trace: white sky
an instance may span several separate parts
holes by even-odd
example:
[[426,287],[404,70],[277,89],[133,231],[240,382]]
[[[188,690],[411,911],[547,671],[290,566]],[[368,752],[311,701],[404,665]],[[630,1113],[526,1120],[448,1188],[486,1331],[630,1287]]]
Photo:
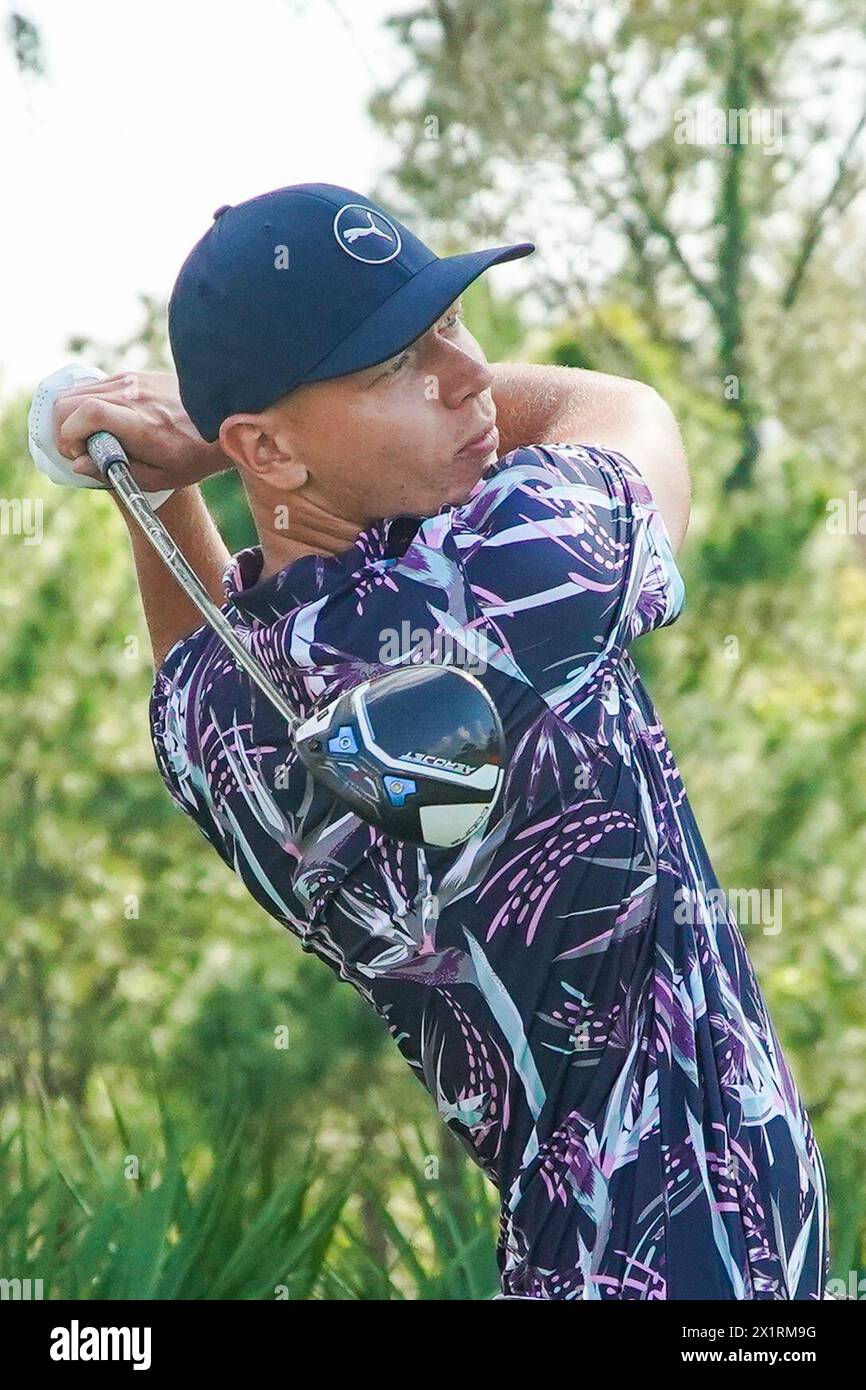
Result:
[[[420,0],[88,0],[20,0],[20,9],[39,26],[48,70],[43,80],[18,76],[4,34],[0,38],[0,128],[4,136],[0,167],[5,204],[0,230],[0,399],[34,384],[70,356],[64,344],[75,333],[109,344],[125,340],[141,325],[139,291],[167,299],[182,260],[210,224],[213,210],[281,185],[320,179],[371,193],[377,178],[395,163],[395,150],[365,115],[368,98],[405,60],[382,23],[387,16],[418,8]],[[837,73],[837,91],[829,115],[843,134],[851,129],[862,85],[862,65]],[[537,218],[541,171],[524,227],[509,228],[514,240],[526,236],[538,242],[547,265],[558,262],[553,226]],[[568,211],[562,222],[568,248],[591,232],[567,185],[561,191]],[[813,153],[813,187],[823,193],[833,175],[826,148],[819,144]],[[810,96],[806,69],[800,104],[786,115],[796,145]],[[497,271],[497,285],[522,283],[520,264]],[[832,45],[854,43],[847,31],[826,39]],[[0,0],[3,30],[14,0]]]
[[[182,261],[221,203],[234,203],[274,187],[304,181],[333,181],[367,193],[394,153],[366,117],[365,104],[375,85],[386,80],[394,56],[382,17],[414,6],[406,0],[307,0],[303,7],[294,0],[146,0],[22,0],[20,8],[41,29],[48,72],[44,79],[19,79],[5,40],[0,47],[0,127],[3,131],[2,184],[7,204],[0,228],[0,396],[27,387],[69,358],[64,341],[76,332],[106,343],[123,340],[141,323],[137,291],[167,297]],[[0,1],[4,29],[10,4]]]

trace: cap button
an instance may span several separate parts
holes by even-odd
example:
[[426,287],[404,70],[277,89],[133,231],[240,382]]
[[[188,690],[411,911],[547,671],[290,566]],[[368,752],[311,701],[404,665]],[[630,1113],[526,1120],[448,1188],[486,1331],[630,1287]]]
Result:
[[228,204],[224,204],[216,209],[213,214],[213,221],[217,220],[220,216],[232,207],[234,205]]

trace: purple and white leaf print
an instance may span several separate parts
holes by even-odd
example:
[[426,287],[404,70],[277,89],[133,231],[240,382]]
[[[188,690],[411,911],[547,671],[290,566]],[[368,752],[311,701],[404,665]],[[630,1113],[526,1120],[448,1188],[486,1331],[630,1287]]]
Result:
[[501,712],[510,760],[502,799],[489,823],[455,850],[427,851],[393,842],[336,804],[299,763],[285,728],[205,628],[174,647],[157,675],[150,708],[157,762],[169,791],[263,908],[371,1003],[448,1126],[502,1195],[498,1254],[503,1294],[544,1299],[822,1299],[828,1269],[826,1183],[821,1157],[732,913],[716,908],[720,890],[663,729],[628,651],[634,638],[677,620],[685,595],[663,520],[640,473],[622,456],[593,447],[562,444],[519,449],[496,462],[462,505],[416,520],[414,538],[392,546],[388,520],[374,523],[341,556],[307,556],[262,582],[260,549],[242,551],[226,570],[227,618],[304,712],[383,668],[382,633],[402,630],[448,641],[452,660],[466,658]]

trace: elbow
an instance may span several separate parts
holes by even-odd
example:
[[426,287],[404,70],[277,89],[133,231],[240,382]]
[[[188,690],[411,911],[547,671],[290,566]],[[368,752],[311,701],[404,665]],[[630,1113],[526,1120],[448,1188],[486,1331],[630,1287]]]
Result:
[[639,431],[643,446],[642,453],[646,474],[667,523],[675,555],[686,537],[690,518],[692,499],[692,484],[686,451],[678,423],[670,406],[654,388],[641,385],[639,418],[640,422]]
[[675,459],[684,473],[688,476],[688,467],[685,449],[679,425],[671,407],[655,388],[640,383],[641,396],[639,410],[645,428],[651,430],[658,443],[658,447],[666,453],[673,463]]
[[668,428],[679,434],[678,426],[672,409],[668,403],[655,387],[645,383],[635,383],[638,392],[637,399],[641,410],[646,413],[648,419],[652,419],[658,429]]

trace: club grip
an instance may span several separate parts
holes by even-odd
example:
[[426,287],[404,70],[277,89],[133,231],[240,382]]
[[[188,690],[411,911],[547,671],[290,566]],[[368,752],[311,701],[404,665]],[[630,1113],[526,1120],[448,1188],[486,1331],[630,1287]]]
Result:
[[103,479],[107,481],[107,470],[111,464],[119,462],[128,467],[129,461],[121,444],[112,434],[106,431],[99,431],[88,437],[86,444],[88,454]]

